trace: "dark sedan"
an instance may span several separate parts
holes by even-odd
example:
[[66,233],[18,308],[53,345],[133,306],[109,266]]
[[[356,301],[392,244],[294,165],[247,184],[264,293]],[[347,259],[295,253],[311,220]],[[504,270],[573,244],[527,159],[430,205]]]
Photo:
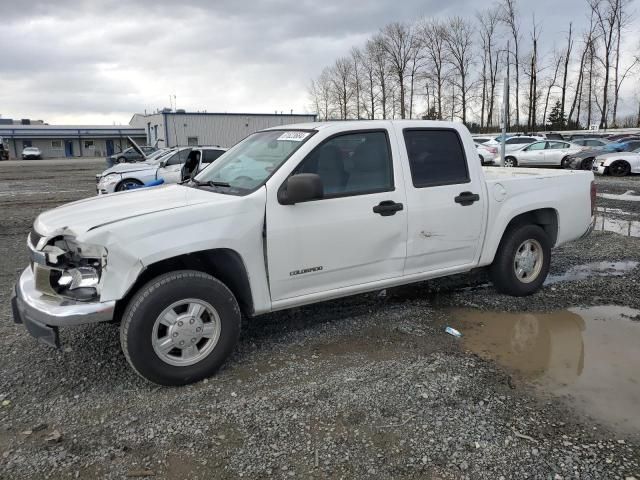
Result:
[[[107,168],[111,167],[117,163],[129,163],[143,161],[146,159],[133,147],[130,147],[123,151],[110,156],[106,158]],[[152,153],[158,149],[156,147],[148,146],[140,146],[140,149],[147,155]]]
[[599,155],[604,153],[619,152],[629,152],[639,147],[640,147],[640,139],[636,139],[634,140],[627,140],[619,142],[612,142],[600,147],[588,149],[572,155],[568,157],[567,161],[563,164],[564,168],[586,170],[591,170],[594,158]]

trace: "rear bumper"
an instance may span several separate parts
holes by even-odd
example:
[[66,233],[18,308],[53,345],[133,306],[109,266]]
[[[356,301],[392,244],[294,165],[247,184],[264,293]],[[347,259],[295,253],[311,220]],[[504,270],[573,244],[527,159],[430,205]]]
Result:
[[59,347],[58,327],[65,326],[70,326],[108,321],[113,320],[115,305],[115,301],[105,302],[78,302],[66,299],[44,295],[35,289],[34,278],[31,268],[25,268],[14,288],[11,299],[12,312],[15,323],[24,324],[30,334],[42,342],[48,345]]

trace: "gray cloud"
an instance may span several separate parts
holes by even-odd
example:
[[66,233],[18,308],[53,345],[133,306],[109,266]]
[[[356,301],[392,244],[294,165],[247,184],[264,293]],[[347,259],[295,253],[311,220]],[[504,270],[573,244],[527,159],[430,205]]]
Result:
[[[393,21],[411,21],[425,16],[474,15],[475,11],[491,5],[489,1],[456,0],[350,1],[268,0],[251,2],[191,0],[178,3],[172,0],[101,1],[34,0],[27,2],[3,2],[3,51],[0,81],[0,115],[17,118],[32,117],[59,123],[79,118],[96,123],[116,121],[126,123],[133,112],[167,106],[170,93],[177,96],[178,107],[196,110],[269,112],[308,109],[307,86],[311,78],[338,56],[346,54],[352,46],[360,44],[386,23]],[[550,51],[562,40],[571,20],[578,31],[586,24],[586,0],[540,0],[533,6],[521,0],[523,43],[526,52],[533,9],[543,31],[543,50]],[[629,47],[637,45],[637,28],[630,28],[626,42]]]

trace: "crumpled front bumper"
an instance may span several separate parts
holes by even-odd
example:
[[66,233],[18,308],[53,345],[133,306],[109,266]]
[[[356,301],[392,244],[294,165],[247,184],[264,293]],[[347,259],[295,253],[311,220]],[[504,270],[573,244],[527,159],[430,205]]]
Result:
[[36,290],[32,269],[29,267],[24,270],[15,286],[11,299],[12,312],[15,323],[24,324],[30,334],[43,343],[56,347],[60,347],[58,327],[70,326],[109,321],[113,319],[115,306],[115,301],[103,302],[81,302],[45,295]]

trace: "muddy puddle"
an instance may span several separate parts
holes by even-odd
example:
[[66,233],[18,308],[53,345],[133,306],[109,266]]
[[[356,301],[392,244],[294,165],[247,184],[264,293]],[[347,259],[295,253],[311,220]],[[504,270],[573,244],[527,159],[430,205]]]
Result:
[[617,262],[603,261],[601,262],[595,262],[576,266],[569,269],[565,273],[553,275],[550,274],[545,281],[545,285],[552,285],[561,282],[582,280],[594,277],[621,276],[633,270],[640,265],[639,261],[623,261]]
[[578,413],[590,416],[620,432],[635,434],[640,433],[640,310],[616,306],[600,306],[588,308],[578,308],[548,313],[510,313],[469,310],[454,310],[452,325],[463,333],[462,339],[464,347],[511,370],[543,391],[565,398]]

